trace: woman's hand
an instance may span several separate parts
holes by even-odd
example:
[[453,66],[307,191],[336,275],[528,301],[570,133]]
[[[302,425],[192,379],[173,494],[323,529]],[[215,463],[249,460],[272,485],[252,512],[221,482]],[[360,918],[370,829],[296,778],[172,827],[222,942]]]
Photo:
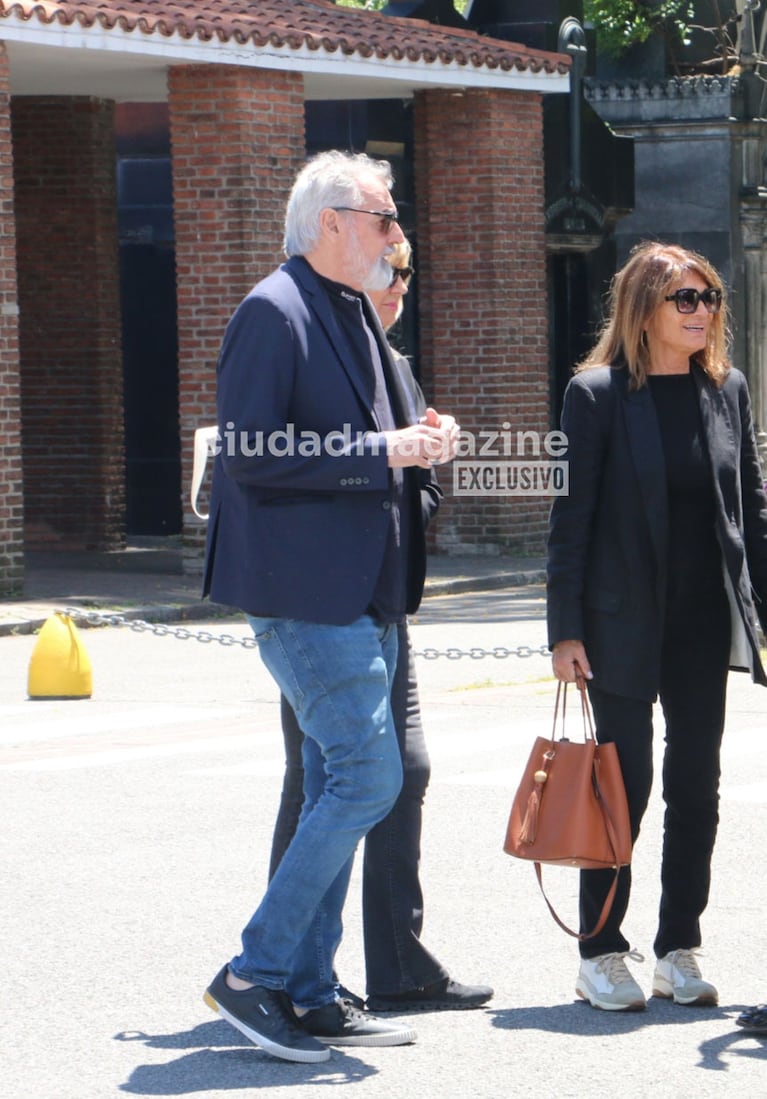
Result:
[[555,677],[562,682],[576,682],[576,673],[589,680],[594,677],[582,642],[577,640],[565,640],[557,643],[554,647],[552,653],[552,664]]

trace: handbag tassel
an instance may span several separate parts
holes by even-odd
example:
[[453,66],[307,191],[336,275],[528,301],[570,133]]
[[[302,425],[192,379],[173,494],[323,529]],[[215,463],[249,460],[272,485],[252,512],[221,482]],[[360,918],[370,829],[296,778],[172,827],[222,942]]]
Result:
[[544,785],[548,777],[546,770],[535,771],[534,777],[535,785],[529,796],[524,817],[520,831],[520,842],[531,845],[535,842],[537,834],[539,809]]

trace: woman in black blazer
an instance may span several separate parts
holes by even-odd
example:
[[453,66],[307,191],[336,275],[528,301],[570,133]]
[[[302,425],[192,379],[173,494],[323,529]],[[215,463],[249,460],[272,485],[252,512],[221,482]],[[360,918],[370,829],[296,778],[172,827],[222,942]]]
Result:
[[[595,346],[567,386],[561,423],[568,440],[570,495],[556,498],[551,515],[548,554],[548,624],[555,676],[564,682],[585,676],[595,716],[597,740],[616,742],[625,780],[633,834],[636,839],[652,785],[652,705],[659,696],[666,726],[663,784],[665,815],[653,994],[687,1005],[717,1004],[717,989],[702,978],[694,952],[701,942],[699,919],[708,901],[711,859],[718,822],[719,761],[728,668],[747,669],[758,683],[767,684],[759,656],[755,603],[764,628],[767,624],[767,511],[745,377],[728,362],[726,297],[719,275],[704,257],[677,246],[648,242],[638,245],[612,283],[609,316]],[[625,959],[643,960],[620,931],[629,901],[631,869],[623,867],[611,916],[599,934],[583,942],[576,992],[593,1006],[608,1010],[642,1010],[645,996],[626,966]],[[608,870],[581,873],[580,914],[582,928],[594,927],[614,874]]]

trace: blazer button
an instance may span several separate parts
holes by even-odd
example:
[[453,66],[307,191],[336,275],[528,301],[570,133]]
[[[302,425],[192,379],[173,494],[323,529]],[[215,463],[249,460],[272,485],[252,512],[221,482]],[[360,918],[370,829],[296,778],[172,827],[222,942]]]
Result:
[[345,478],[341,478],[339,482],[340,486],[346,486],[347,484],[347,479]]
[[387,500],[383,502],[382,506],[384,510],[390,510],[391,508],[391,501]]
[[368,478],[367,476],[362,478],[362,483],[365,484],[369,484],[369,476]]

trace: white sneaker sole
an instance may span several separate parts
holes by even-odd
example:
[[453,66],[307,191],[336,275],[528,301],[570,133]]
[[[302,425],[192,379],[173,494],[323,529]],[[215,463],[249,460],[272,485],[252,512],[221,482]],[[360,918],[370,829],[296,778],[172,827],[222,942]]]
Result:
[[289,1061],[301,1063],[317,1063],[326,1061],[330,1059],[330,1051],[326,1049],[315,1050],[304,1050],[283,1046],[249,1027],[215,1000],[211,994],[206,991],[203,998],[208,1007],[225,1019],[253,1043],[278,1058]]
[[611,1011],[641,1011],[646,1009],[646,1001],[643,996],[641,998],[625,1003],[603,1000],[584,983],[579,980],[576,984],[576,991],[577,995],[588,1002],[591,1006],[602,1010]]
[[663,999],[671,999],[676,1003],[683,1006],[718,1006],[718,995],[715,991],[702,993],[695,996],[684,996],[674,989],[672,985],[664,980],[656,978],[652,992],[653,996]]
[[404,1045],[414,1043],[417,1038],[417,1032],[413,1029],[388,1033],[364,1035],[330,1036],[312,1035],[319,1041],[328,1045],[339,1046],[380,1047]]

